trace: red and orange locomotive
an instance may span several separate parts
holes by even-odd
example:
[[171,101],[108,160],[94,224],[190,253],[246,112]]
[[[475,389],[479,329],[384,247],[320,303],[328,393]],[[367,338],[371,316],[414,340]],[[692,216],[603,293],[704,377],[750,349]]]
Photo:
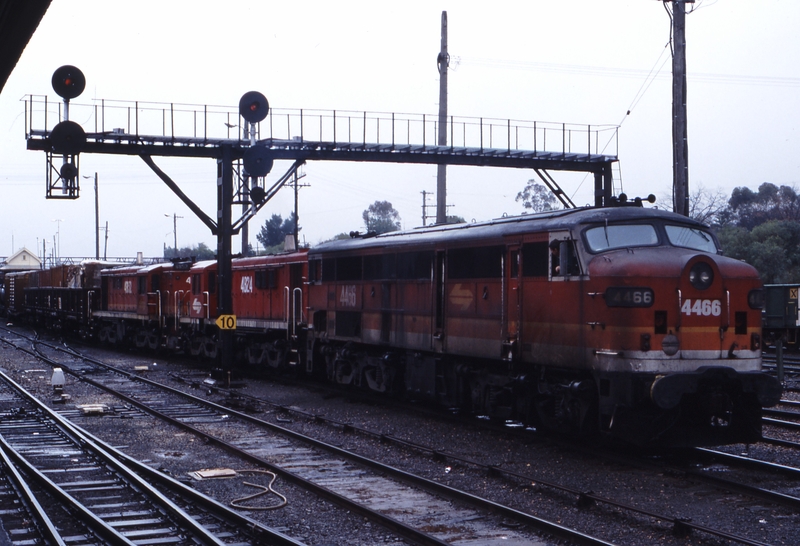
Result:
[[[599,433],[643,444],[702,445],[755,441],[761,437],[761,407],[777,404],[782,388],[776,379],[761,372],[761,312],[765,296],[755,268],[721,255],[715,236],[704,225],[673,213],[636,207],[574,209],[504,218],[482,223],[442,225],[326,243],[306,251],[233,260],[233,311],[237,318],[237,357],[246,364],[320,375],[334,382],[385,393],[423,399],[485,415],[533,423],[560,430]],[[78,277],[92,282],[75,287],[80,293],[68,301],[61,288],[44,286],[29,273],[7,275],[6,291],[10,312],[98,337],[102,341],[172,349],[213,358],[218,351],[215,261],[92,270]]]
[[322,357],[329,379],[382,391],[399,391],[484,414],[540,423],[563,430],[592,430],[638,442],[697,445],[756,440],[761,435],[760,408],[776,404],[782,391],[776,379],[761,373],[761,331],[762,285],[754,268],[721,255],[714,235],[698,222],[661,210],[633,207],[575,209],[509,218],[484,223],[437,226],[325,244],[309,251],[309,313],[315,345],[314,364]]

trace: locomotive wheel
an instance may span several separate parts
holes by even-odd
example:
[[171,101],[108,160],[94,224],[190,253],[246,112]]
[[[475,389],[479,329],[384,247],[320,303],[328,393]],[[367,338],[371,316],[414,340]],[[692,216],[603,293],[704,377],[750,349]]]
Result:
[[353,384],[353,380],[356,374],[356,367],[346,360],[337,359],[334,363],[334,381],[339,384],[348,385]]
[[265,351],[262,344],[258,343],[251,343],[246,347],[245,352],[245,358],[248,364],[253,366],[257,366],[262,364],[264,356]]
[[150,349],[155,351],[159,348],[160,342],[159,344],[160,339],[158,333],[154,332],[148,332],[147,337],[147,344]]
[[193,336],[190,341],[188,345],[188,350],[192,357],[197,357],[203,355],[203,344],[204,342],[202,336]]
[[566,385],[560,385],[557,393],[545,392],[540,391],[534,400],[537,414],[541,423],[546,427],[553,430],[574,432],[582,434],[591,434],[599,429],[598,423],[599,415],[596,388],[593,380],[586,379],[582,381],[573,381]]
[[219,347],[217,340],[212,337],[207,337],[203,339],[203,348],[205,357],[211,360],[215,360],[217,358]]
[[382,361],[376,366],[365,369],[364,374],[369,388],[374,391],[384,393],[392,393],[396,375],[396,369],[393,364]]
[[138,330],[135,336],[134,343],[137,349],[144,349],[147,345],[147,339],[148,333],[144,330]]

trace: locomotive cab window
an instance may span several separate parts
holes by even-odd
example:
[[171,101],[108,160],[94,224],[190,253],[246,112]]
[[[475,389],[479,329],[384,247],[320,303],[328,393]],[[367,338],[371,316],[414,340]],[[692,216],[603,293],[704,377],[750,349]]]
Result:
[[654,246],[660,244],[655,227],[650,224],[615,224],[613,225],[605,225],[589,228],[584,231],[584,236],[588,247],[591,252],[600,252],[614,249],[645,246]]
[[553,240],[549,245],[550,273],[552,278],[560,278],[574,276],[579,276],[581,273],[579,262],[575,248],[574,241],[570,240]]
[[717,253],[718,249],[714,239],[709,232],[696,228],[685,226],[669,225],[665,225],[665,229],[667,237],[672,245],[712,253]]

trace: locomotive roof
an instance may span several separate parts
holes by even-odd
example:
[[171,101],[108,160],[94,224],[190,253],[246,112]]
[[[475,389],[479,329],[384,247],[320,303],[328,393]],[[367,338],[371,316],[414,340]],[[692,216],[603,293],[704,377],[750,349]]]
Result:
[[311,254],[325,252],[410,245],[416,245],[446,241],[467,241],[486,238],[499,238],[521,234],[572,229],[580,225],[602,223],[606,221],[623,223],[643,220],[666,219],[671,222],[698,227],[705,227],[702,223],[675,213],[659,209],[629,206],[627,207],[608,207],[604,208],[588,207],[569,209],[501,218],[483,222],[437,225],[402,231],[389,232],[380,235],[327,242],[311,249]]

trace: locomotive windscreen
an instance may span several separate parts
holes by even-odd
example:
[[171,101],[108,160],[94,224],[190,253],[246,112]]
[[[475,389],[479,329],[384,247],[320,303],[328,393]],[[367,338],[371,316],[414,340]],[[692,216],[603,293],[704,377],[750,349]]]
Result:
[[587,229],[585,233],[586,240],[592,252],[599,252],[612,249],[640,246],[653,246],[659,243],[658,237],[654,226],[650,224],[620,224],[595,227]]
[[710,234],[701,230],[684,226],[670,225],[666,225],[665,227],[668,238],[673,245],[711,253],[716,253],[718,249],[713,239]]

